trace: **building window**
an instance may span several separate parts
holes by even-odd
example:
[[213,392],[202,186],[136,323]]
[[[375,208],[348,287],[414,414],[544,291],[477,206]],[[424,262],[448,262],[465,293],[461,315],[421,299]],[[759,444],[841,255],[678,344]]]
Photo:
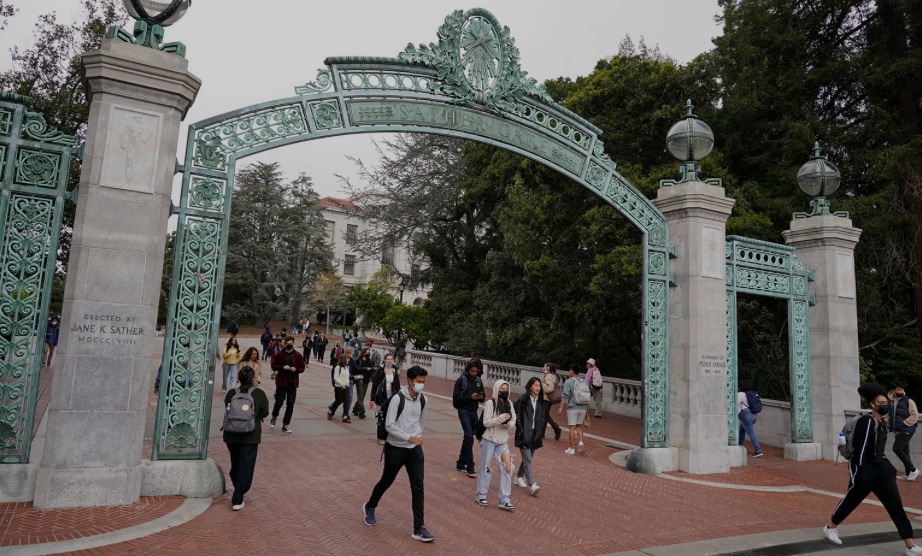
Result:
[[327,240],[330,245],[335,245],[335,222],[333,221],[325,220],[324,224]]
[[345,255],[344,263],[343,268],[343,276],[353,276],[354,274],[356,257],[353,255]]
[[353,224],[347,224],[346,229],[347,227],[345,241],[348,246],[353,246],[357,243],[358,230],[358,226]]
[[395,259],[395,248],[394,241],[390,239],[385,239],[382,244],[382,253],[381,260],[382,266],[388,266],[393,267]]
[[419,280],[419,276],[421,271],[421,268],[419,264],[412,264],[411,267],[411,279],[414,283]]

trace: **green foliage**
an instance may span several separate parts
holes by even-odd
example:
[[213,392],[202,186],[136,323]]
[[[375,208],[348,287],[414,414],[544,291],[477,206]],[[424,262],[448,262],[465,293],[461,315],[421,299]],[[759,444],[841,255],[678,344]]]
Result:
[[376,272],[365,286],[354,286],[349,293],[349,305],[355,308],[356,312],[362,315],[363,323],[365,327],[381,326],[390,341],[393,334],[399,327],[392,327],[385,325],[386,317],[390,309],[395,306],[396,300],[389,292],[393,290],[395,285],[395,273],[387,267],[383,267]]
[[270,164],[258,162],[239,171],[236,177],[230,220],[224,290],[224,317],[239,323],[253,323],[261,326],[270,320],[281,317],[291,324],[299,319],[312,296],[310,291],[321,275],[332,268],[332,253],[324,235],[323,216],[309,177],[302,175],[290,183],[285,184],[277,163]]
[[165,323],[168,316],[170,293],[171,295],[173,267],[175,254],[176,231],[167,234],[166,239],[163,266],[157,318],[157,323]]
[[[715,40],[716,48],[697,61],[720,77],[720,109],[710,121],[732,177],[727,193],[738,200],[727,232],[776,241],[789,223],[791,211],[807,209],[807,199],[798,190],[794,179],[798,168],[808,159],[814,141],[818,141],[843,173],[841,191],[832,198],[832,210],[848,210],[856,226],[864,230],[856,251],[860,351],[864,376],[884,382],[897,377],[922,389],[922,326],[922,188],[922,104],[922,4],[905,0],[861,1],[829,0],[801,4],[786,0],[722,0],[724,33]],[[776,307],[770,320],[777,321],[784,313]]]
[[[428,312],[424,307],[398,304],[389,307],[379,324],[386,331],[404,330],[413,346],[417,349],[425,349],[429,347],[432,336],[432,325]],[[392,333],[389,337],[393,343],[396,339]]]
[[[127,21],[127,15],[118,0],[81,0],[84,20],[72,23],[61,23],[54,12],[42,15],[34,26],[33,36],[28,47],[13,47],[11,51],[12,67],[0,72],[0,89],[31,97],[29,110],[42,115],[49,128],[84,139],[89,112],[89,104],[83,82],[80,53],[98,49],[107,27]],[[57,270],[66,273],[71,245],[75,206],[66,202],[59,242]],[[75,189],[79,182],[81,163],[74,156],[68,178],[68,189]],[[10,2],[0,1],[0,29],[6,26],[7,18],[13,16],[16,9]]]

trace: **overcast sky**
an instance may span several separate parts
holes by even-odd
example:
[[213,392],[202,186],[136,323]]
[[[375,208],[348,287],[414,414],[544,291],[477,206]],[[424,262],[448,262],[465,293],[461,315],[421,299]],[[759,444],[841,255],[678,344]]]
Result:
[[[520,52],[522,69],[540,82],[562,76],[573,78],[589,74],[598,60],[616,54],[620,42],[629,34],[636,44],[641,39],[682,63],[713,47],[711,40],[720,34],[717,0],[482,0],[467,4],[443,0],[410,1],[348,0],[313,2],[302,0],[263,0],[257,3],[240,0],[195,0],[183,19],[166,29],[166,42],[178,41],[186,44],[190,70],[204,82],[184,123],[195,122],[252,105],[295,95],[294,87],[314,80],[325,58],[333,56],[363,56],[396,57],[408,44],[435,43],[437,29],[454,9],[487,8],[502,26],[508,26]],[[376,158],[371,142],[374,135],[361,135],[307,142],[270,151],[238,162],[238,169],[251,161],[276,162],[290,180],[302,172],[313,178],[315,189],[322,195],[342,196],[342,187],[335,174],[354,175],[354,167],[344,156],[351,155],[372,163]],[[0,34],[0,66],[10,68],[9,47],[29,45],[37,15],[54,11],[60,21],[80,21],[80,0],[11,0],[19,11]],[[185,125],[180,135],[180,153],[185,142]],[[663,136],[668,130],[649,130]]]

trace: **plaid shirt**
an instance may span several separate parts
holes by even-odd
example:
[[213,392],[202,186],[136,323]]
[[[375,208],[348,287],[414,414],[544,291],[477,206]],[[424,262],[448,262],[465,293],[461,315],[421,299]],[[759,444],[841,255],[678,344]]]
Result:
[[[277,386],[284,387],[292,386],[296,388],[299,386],[299,374],[304,372],[305,368],[305,363],[302,354],[294,350],[288,352],[284,350],[280,350],[271,358],[271,366],[272,370],[277,372],[275,383]],[[283,370],[284,366],[294,367],[295,371]]]

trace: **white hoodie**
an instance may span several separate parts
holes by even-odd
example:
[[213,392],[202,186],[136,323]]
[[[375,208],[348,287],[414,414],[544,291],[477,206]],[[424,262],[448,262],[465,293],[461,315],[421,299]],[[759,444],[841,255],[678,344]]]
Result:
[[508,401],[510,409],[508,414],[512,416],[508,422],[508,426],[503,428],[502,424],[506,417],[501,414],[496,414],[495,409],[496,404],[495,401],[499,399],[499,391],[501,386],[508,383],[502,380],[497,380],[493,385],[493,394],[491,399],[485,402],[483,412],[483,422],[486,429],[483,435],[484,438],[496,444],[507,444],[509,439],[510,432],[514,433],[515,429],[516,417],[515,411],[512,409],[511,392]]

